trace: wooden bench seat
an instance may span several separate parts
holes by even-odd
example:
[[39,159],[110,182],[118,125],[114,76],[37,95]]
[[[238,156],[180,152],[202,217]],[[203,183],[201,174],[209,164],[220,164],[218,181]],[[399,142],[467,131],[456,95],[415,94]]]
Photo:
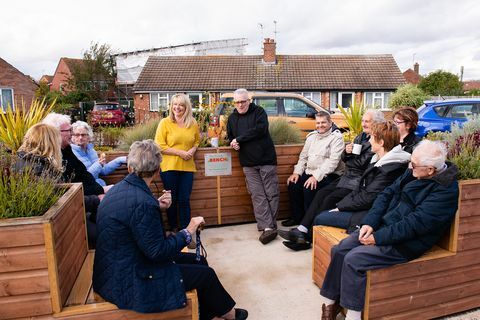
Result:
[[129,310],[120,310],[113,304],[105,301],[98,295],[94,293],[92,286],[94,251],[90,250],[87,255],[80,271],[65,304],[59,313],[54,314],[54,317],[60,319],[92,319],[93,316],[96,319],[136,319],[183,320],[198,319],[198,301],[196,291],[187,292],[187,307],[180,309],[166,312],[146,314],[134,312]]
[[[429,297],[423,295],[442,286],[442,280],[446,275],[441,272],[432,272],[432,267],[455,256],[454,247],[442,247],[438,245],[453,244],[448,238],[455,235],[455,224],[452,227],[444,239],[425,254],[417,259],[391,267],[367,272],[367,278],[366,299],[364,313],[364,319],[376,319],[388,317],[390,319],[402,319],[425,318],[425,312],[435,304],[434,300],[428,302]],[[312,276],[315,283],[321,287],[327,269],[330,262],[330,251],[332,247],[348,236],[344,229],[325,226],[315,226],[313,230],[314,245],[313,250]],[[420,301],[416,306],[413,302],[414,298]]]

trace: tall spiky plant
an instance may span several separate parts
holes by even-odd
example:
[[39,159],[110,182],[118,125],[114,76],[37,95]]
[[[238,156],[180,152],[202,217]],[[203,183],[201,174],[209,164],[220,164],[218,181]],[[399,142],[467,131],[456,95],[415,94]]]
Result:
[[0,112],[0,143],[10,150],[14,153],[18,150],[27,131],[30,127],[40,122],[47,114],[51,112],[56,102],[56,98],[50,105],[45,104],[45,98],[42,100],[33,100],[28,111],[22,101],[20,108],[17,104],[15,112],[12,107],[8,105],[5,113]]
[[363,103],[357,103],[354,98],[349,108],[345,108],[338,104],[337,105],[338,108],[345,117],[345,121],[348,126],[351,139],[356,136],[362,132],[362,118],[366,108]]

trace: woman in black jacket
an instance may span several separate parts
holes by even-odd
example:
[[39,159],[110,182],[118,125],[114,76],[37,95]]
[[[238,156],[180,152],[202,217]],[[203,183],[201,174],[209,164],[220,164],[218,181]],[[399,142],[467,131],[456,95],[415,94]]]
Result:
[[400,134],[400,144],[403,150],[411,154],[416,145],[421,141],[421,138],[415,135],[415,131],[417,127],[418,123],[418,113],[414,108],[410,107],[401,107],[394,112],[392,118],[398,129]]
[[328,211],[321,212],[314,220],[314,225],[326,225],[348,229],[355,229],[355,225],[359,223],[366,214],[372,205],[377,195],[396,180],[400,176],[404,173],[410,160],[410,153],[403,151],[399,144],[400,138],[399,130],[393,122],[389,121],[381,124],[374,124],[370,140],[371,148],[375,154],[372,158],[371,162],[363,174],[355,190],[348,194],[336,204],[336,208]]

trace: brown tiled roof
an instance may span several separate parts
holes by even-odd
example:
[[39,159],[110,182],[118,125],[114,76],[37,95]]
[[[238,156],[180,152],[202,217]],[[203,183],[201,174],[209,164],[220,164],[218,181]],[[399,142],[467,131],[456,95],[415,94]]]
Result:
[[413,70],[411,69],[407,69],[403,74],[404,77],[406,82],[412,84],[418,84],[422,78],[422,77]]
[[463,90],[466,91],[478,89],[480,89],[480,80],[472,80],[468,81],[464,81],[463,84]]
[[76,67],[82,68],[83,66],[84,68],[84,60],[82,59],[70,58],[62,57],[61,60],[63,60],[71,71]]
[[174,91],[178,90],[223,91],[245,88],[251,90],[264,90],[277,91],[294,90],[298,91],[317,90],[394,89],[405,82],[403,77],[392,55],[277,55],[277,63],[273,65],[263,64],[261,54],[252,56],[174,56],[160,57],[150,56],[135,85],[135,91]]

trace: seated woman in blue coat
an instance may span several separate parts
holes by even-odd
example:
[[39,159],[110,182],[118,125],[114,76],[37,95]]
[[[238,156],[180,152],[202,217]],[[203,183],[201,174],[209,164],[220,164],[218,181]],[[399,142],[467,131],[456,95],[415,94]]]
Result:
[[98,234],[94,264],[93,281],[94,290],[106,300],[123,309],[129,309],[145,313],[160,312],[184,307],[186,303],[186,291],[196,289],[198,294],[201,320],[219,319],[245,319],[249,316],[246,310],[234,308],[235,302],[223,287],[216,274],[203,257],[197,263],[195,254],[181,252],[182,248],[189,244],[199,225],[204,223],[203,217],[193,217],[185,229],[166,237],[159,210],[168,208],[171,203],[171,198],[169,192],[156,200],[149,188],[154,176],[158,174],[161,157],[160,150],[153,140],[145,140],[132,143],[128,157],[128,175],[108,192],[98,208],[97,225]]
[[347,319],[361,319],[361,313],[364,308],[367,277],[367,271],[399,264],[417,258],[433,247],[441,238],[453,220],[458,206],[458,195],[457,168],[452,164],[446,162],[446,148],[440,143],[426,140],[419,143],[413,152],[408,170],[391,185],[378,195],[371,209],[363,220],[361,228],[343,240],[331,250],[331,258],[321,290],[322,306],[322,319],[335,319],[341,306],[347,309]]
[[93,139],[93,129],[85,122],[81,121],[77,121],[72,124],[72,145],[71,143],[72,150],[76,157],[81,161],[96,180],[96,182],[102,186],[106,186],[105,181],[99,177],[100,175],[105,176],[109,174],[126,162],[126,157],[124,156],[118,157],[107,163],[104,154],[99,157],[91,142]]

